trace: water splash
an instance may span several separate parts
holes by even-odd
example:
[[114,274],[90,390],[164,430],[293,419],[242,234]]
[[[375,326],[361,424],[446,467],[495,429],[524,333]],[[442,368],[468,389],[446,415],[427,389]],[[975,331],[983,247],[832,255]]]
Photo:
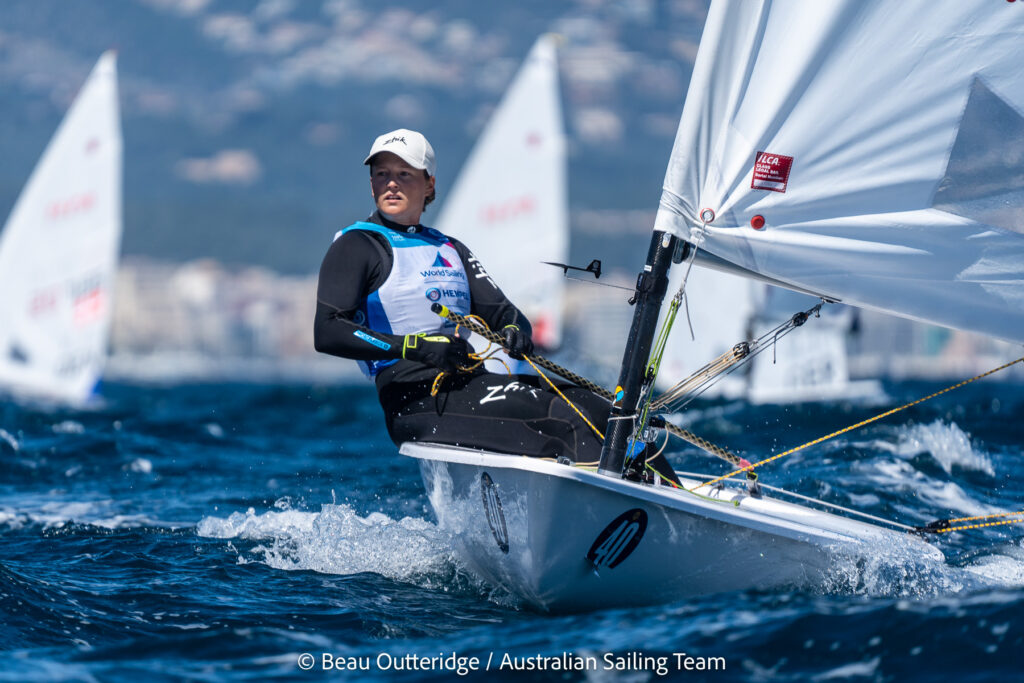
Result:
[[450,538],[436,526],[422,519],[407,517],[397,520],[377,511],[361,518],[350,505],[324,504],[319,514],[290,509],[258,513],[250,507],[245,513],[235,512],[226,518],[204,517],[196,528],[197,535],[218,538],[238,538],[265,542],[252,548],[254,558],[274,568],[286,570],[310,570],[324,573],[348,575],[370,572],[395,580],[409,582],[423,587],[447,589],[453,586],[480,588],[479,582],[470,578],[452,554]]
[[898,442],[891,446],[891,451],[902,458],[910,458],[927,453],[938,463],[947,474],[951,474],[954,466],[967,470],[979,471],[991,476],[995,476],[993,465],[985,453],[975,450],[971,443],[970,435],[965,432],[954,422],[944,423],[940,418],[929,424],[915,424],[902,427],[898,434]]

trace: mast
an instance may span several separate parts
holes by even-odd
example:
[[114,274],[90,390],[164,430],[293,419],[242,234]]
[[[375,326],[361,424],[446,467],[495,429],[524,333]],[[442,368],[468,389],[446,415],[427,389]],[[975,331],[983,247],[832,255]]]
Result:
[[635,310],[621,366],[616,395],[621,389],[622,395],[612,406],[598,471],[606,476],[621,477],[625,458],[628,439],[638,425],[629,416],[635,415],[645,379],[645,374],[662,303],[668,286],[668,274],[679,239],[669,233],[655,230],[652,236],[645,267],[638,277],[634,298]]

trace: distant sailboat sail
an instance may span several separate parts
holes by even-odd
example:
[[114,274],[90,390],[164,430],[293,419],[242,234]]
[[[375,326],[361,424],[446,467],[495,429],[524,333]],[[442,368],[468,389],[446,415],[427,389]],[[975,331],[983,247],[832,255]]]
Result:
[[116,76],[116,54],[108,51],[99,59],[26,184],[0,236],[0,389],[75,403],[86,399],[97,383],[105,360],[122,223],[122,148]]
[[555,36],[545,35],[538,39],[466,161],[437,219],[437,228],[466,242],[510,300],[526,314],[534,326],[534,341],[542,347],[555,348],[561,343],[564,276],[559,269],[538,265],[543,261],[568,262],[568,218],[566,180],[566,146],[559,95]]
[[666,177],[655,227],[692,242],[738,271],[763,276],[847,303],[1013,341],[1024,341],[1024,73],[1020,61],[1024,16],[1020,3],[962,0],[955,2],[861,0],[809,3],[746,0],[712,4]]

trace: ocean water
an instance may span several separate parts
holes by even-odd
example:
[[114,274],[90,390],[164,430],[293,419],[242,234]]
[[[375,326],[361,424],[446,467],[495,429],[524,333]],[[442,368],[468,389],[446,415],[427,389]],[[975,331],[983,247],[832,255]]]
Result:
[[[0,681],[447,680],[491,675],[538,680],[1005,680],[1020,676],[1024,632],[1024,524],[947,534],[934,540],[948,560],[916,581],[864,567],[858,579],[821,592],[733,592],[639,608],[555,616],[536,613],[476,578],[456,556],[429,507],[415,462],[399,455],[388,439],[370,386],[196,384],[158,387],[107,385],[103,405],[80,411],[0,403]],[[1024,386],[1012,383],[980,382],[765,467],[761,481],[908,524],[1024,508]],[[888,384],[885,405],[752,406],[742,402],[697,404],[685,417],[689,429],[753,459],[799,444],[942,387],[931,383]],[[679,469],[723,471],[682,444],[673,444],[671,458]],[[574,663],[596,662],[596,671],[560,670]]]

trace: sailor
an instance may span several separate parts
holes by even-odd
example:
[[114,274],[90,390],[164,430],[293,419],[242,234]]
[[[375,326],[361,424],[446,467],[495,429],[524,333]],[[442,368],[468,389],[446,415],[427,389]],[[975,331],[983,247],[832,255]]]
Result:
[[375,382],[390,438],[397,444],[417,440],[538,457],[564,457],[574,462],[597,464],[609,411],[608,401],[573,384],[557,383],[563,399],[539,376],[490,374],[469,357],[470,347],[454,328],[430,310],[436,301],[461,314],[478,316],[493,330],[499,331],[511,356],[519,359],[533,352],[530,322],[506,297],[465,244],[421,223],[422,214],[436,196],[435,154],[424,135],[404,128],[377,137],[363,163],[370,167],[370,187],[377,209],[367,218],[338,231],[323,260],[319,275],[314,331],[314,347],[321,352],[359,361],[366,375]]

